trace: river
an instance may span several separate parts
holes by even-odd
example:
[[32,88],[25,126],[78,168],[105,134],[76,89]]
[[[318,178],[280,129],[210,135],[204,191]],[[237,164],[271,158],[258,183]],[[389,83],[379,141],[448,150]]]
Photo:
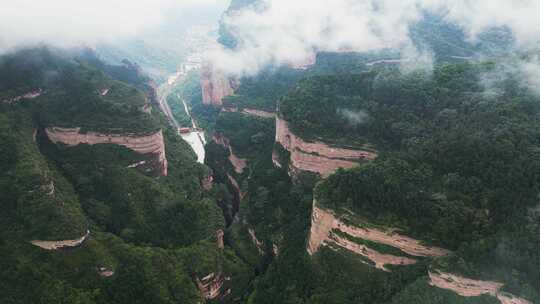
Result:
[[191,147],[196,154],[198,162],[204,164],[205,155],[205,151],[204,147],[206,143],[204,131],[198,129],[195,120],[194,120],[184,99],[178,96],[182,101],[186,113],[189,117],[192,125],[189,132],[181,133],[180,131],[181,127],[175,118],[167,101],[168,96],[172,93],[174,87],[185,80],[184,74],[178,72],[171,76],[168,81],[159,88],[159,100],[160,108],[167,117],[171,125],[176,129],[178,133]]
[[182,101],[186,114],[190,117],[192,125],[191,132],[187,133],[180,133],[183,139],[188,142],[197,155],[199,163],[204,163],[205,155],[205,151],[204,147],[206,143],[204,131],[201,131],[197,126],[195,120],[194,120],[184,99],[179,96]]

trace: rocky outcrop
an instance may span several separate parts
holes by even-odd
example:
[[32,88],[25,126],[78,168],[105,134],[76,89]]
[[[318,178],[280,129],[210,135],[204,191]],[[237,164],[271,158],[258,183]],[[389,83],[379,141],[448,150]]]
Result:
[[532,302],[501,291],[503,284],[499,282],[475,280],[448,273],[438,271],[430,272],[429,271],[430,285],[443,289],[450,290],[464,297],[474,297],[484,295],[490,295],[496,297],[503,304],[532,304]]
[[212,175],[208,175],[206,178],[202,179],[201,184],[203,188],[203,189],[207,190],[211,190],[213,186],[213,177]]
[[226,277],[223,273],[211,273],[199,280],[198,276],[195,280],[198,288],[204,298],[208,300],[212,300],[222,298],[231,293],[231,289],[225,288],[225,282],[230,281],[230,277]]
[[97,270],[99,275],[102,277],[106,278],[111,277],[115,274],[115,272],[111,270],[106,268],[107,267],[99,267]]
[[222,135],[218,133],[215,133],[213,137],[214,142],[228,150],[229,150],[229,158],[228,158],[230,162],[233,166],[236,173],[241,174],[247,166],[247,160],[239,157],[235,155],[230,144],[230,143],[229,139]]
[[201,86],[202,90],[203,104],[208,105],[218,106],[222,106],[223,102],[223,98],[231,95],[234,93],[232,81],[222,72],[215,69],[210,65],[207,64],[203,67],[201,75]]
[[110,144],[121,145],[138,153],[144,155],[152,155],[155,159],[157,170],[161,176],[167,176],[167,169],[168,165],[165,153],[165,147],[163,135],[161,130],[152,134],[145,135],[135,134],[109,134],[93,132],[81,133],[80,128],[66,128],[52,127],[45,130],[48,137],[53,143],[61,143],[70,146],[75,146],[81,144],[87,144],[91,145],[100,144]]
[[141,109],[142,112],[147,114],[151,114],[152,112],[152,108],[150,104],[151,103],[146,103]]
[[264,255],[265,253],[264,247],[264,243],[261,241],[256,237],[254,229],[250,228],[248,229],[248,233],[253,243],[257,248],[259,252],[259,254]]
[[[330,245],[344,248],[363,256],[373,262],[374,266],[382,270],[388,271],[383,265],[408,265],[416,263],[416,260],[407,256],[424,257],[438,257],[446,255],[449,251],[441,248],[428,246],[424,245],[419,241],[391,230],[384,230],[373,228],[357,227],[346,223],[331,211],[318,207],[315,201],[313,208],[311,227],[307,251],[311,255],[317,252],[321,246]],[[398,256],[380,253],[362,244],[352,241],[352,239],[360,239],[385,245],[396,248],[408,255]]]
[[25,94],[11,98],[2,100],[3,103],[12,104],[12,103],[16,103],[22,100],[29,99],[34,99],[42,95],[43,93],[43,91],[40,87],[40,89],[33,91],[31,91]]
[[246,108],[240,109],[236,107],[224,107],[222,110],[225,112],[240,113],[251,116],[259,117],[264,118],[272,118],[272,119],[276,117],[276,114],[272,112],[262,111],[264,110],[252,109]]
[[292,175],[296,175],[300,171],[306,171],[320,174],[324,179],[340,168],[351,168],[357,165],[359,161],[366,160],[374,160],[377,156],[375,152],[333,147],[325,143],[319,141],[313,142],[308,142],[292,133],[287,122],[278,116],[276,119],[276,142],[278,143],[291,154],[289,168]]
[[278,152],[274,149],[272,153],[272,161],[274,166],[278,168],[282,168],[283,167],[280,161],[280,158]]
[[220,249],[224,249],[224,231],[221,229],[220,229],[216,231],[216,237],[217,247]]
[[54,181],[51,180],[50,182],[46,184],[41,186],[41,190],[45,193],[45,195],[49,196],[53,196],[55,193],[55,186]]
[[34,240],[30,241],[31,244],[46,250],[57,250],[69,248],[77,247],[83,244],[90,234],[90,230],[87,230],[86,234],[78,239],[70,240],[47,241],[39,240]]

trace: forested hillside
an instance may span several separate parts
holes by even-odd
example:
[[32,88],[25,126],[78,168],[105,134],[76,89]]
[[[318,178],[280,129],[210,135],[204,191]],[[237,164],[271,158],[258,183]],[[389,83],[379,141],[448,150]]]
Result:
[[[375,161],[365,162],[350,170],[340,170],[323,181],[303,174],[290,181],[286,159],[291,155],[278,146],[274,148],[282,167],[272,167],[265,145],[257,144],[252,134],[263,131],[255,118],[237,113],[221,113],[216,121],[216,130],[228,138],[235,154],[248,160],[249,180],[237,174],[227,160],[228,151],[214,152],[214,143],[209,146],[209,163],[214,169],[221,168],[242,182],[239,216],[243,220],[232,225],[231,243],[234,249],[264,273],[258,276],[251,291],[248,303],[496,303],[506,292],[534,304],[539,298],[538,250],[540,218],[537,211],[539,186],[539,98],[523,79],[523,75],[508,73],[506,77],[491,77],[516,60],[508,58],[506,62],[485,61],[477,63],[440,63],[431,71],[404,72],[397,66],[390,64],[350,73],[312,76],[303,71],[305,78],[278,100],[279,117],[288,122],[292,132],[308,142],[323,141],[334,147],[361,148],[369,146],[377,150],[379,155]],[[386,266],[391,272],[382,271],[358,254],[328,243],[311,257],[306,250],[309,231],[318,222],[310,222],[313,206],[332,212],[343,219],[343,224],[365,227],[390,227],[429,246],[438,246],[449,251],[444,256],[419,258],[412,266]],[[502,288],[500,292],[466,297],[452,290],[432,286],[433,274],[438,271],[480,282],[497,282]],[[391,246],[334,232],[358,246],[384,254],[408,258],[414,257]],[[266,90],[254,90],[252,96],[266,97]],[[254,154],[242,152],[251,150],[259,151]]]
[[[223,245],[222,232],[225,222],[217,203],[217,196],[203,182],[211,174],[208,168],[199,164],[189,146],[168,126],[156,107],[144,93],[86,64],[45,47],[6,55],[0,59],[0,84],[3,102],[0,106],[1,175],[0,180],[0,200],[3,210],[0,214],[1,290],[0,303],[201,303],[203,298],[210,299],[208,287],[212,289],[212,298],[220,298],[230,292],[229,300],[242,293],[251,273],[237,256]],[[157,131],[162,132],[165,155],[159,157],[169,171],[166,176],[155,174],[154,154],[146,154],[130,143]],[[65,139],[67,144],[51,142],[51,134],[65,130],[60,128],[80,128],[78,138],[83,139],[104,137],[114,141],[125,137],[126,144],[71,144],[71,137]],[[16,99],[17,95],[36,90],[40,93]],[[212,283],[220,286],[217,291]]]

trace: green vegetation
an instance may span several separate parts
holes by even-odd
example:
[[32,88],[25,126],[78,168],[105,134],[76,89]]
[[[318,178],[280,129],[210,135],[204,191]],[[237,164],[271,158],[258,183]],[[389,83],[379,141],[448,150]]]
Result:
[[[385,82],[372,81],[363,86],[346,79],[338,84],[355,83],[357,89],[370,93],[357,104],[372,104],[365,107],[373,121],[365,122],[366,131],[356,130],[357,134],[363,134],[386,150],[375,162],[347,171],[341,170],[320,184],[316,191],[317,200],[324,206],[335,210],[345,208],[379,223],[404,229],[409,234],[457,251],[447,268],[476,277],[488,278],[505,282],[514,293],[537,297],[540,284],[538,245],[538,218],[532,210],[538,205],[537,194],[540,190],[538,149],[538,114],[540,110],[538,98],[511,78],[496,85],[503,90],[500,94],[487,94],[478,82],[482,74],[492,70],[489,65],[454,65],[438,67],[431,78],[408,74],[401,78],[379,75]],[[321,125],[314,125],[313,130],[327,126],[328,122],[319,120]],[[360,79],[375,79],[364,74]]]
[[[390,66],[356,74],[344,73],[311,77],[301,82],[279,101],[280,114],[289,122],[294,132],[307,139],[322,139],[336,146],[375,147],[381,152],[378,160],[350,170],[341,170],[319,184],[314,193],[322,207],[338,211],[350,210],[373,225],[399,228],[412,237],[453,250],[450,256],[436,260],[422,259],[417,265],[393,267],[390,276],[364,264],[361,258],[345,250],[322,249],[310,259],[305,251],[312,199],[309,183],[292,184],[285,172],[271,167],[269,153],[273,147],[256,148],[250,138],[264,127],[237,113],[222,113],[217,119],[216,130],[230,138],[234,152],[250,161],[250,176],[240,184],[247,195],[240,203],[239,216],[246,227],[254,227],[257,237],[265,243],[267,255],[273,258],[254,282],[247,303],[497,303],[496,298],[489,296],[466,298],[449,291],[428,286],[426,276],[427,270],[432,267],[474,278],[503,282],[505,290],[534,301],[539,297],[539,216],[537,211],[539,184],[538,129],[539,99],[515,77],[500,78],[487,89],[483,81],[498,70],[495,64],[489,62],[478,64],[439,64],[430,74],[422,71],[405,74]],[[227,150],[209,155],[211,168],[235,173],[227,165]],[[403,255],[394,248],[355,239],[381,252]],[[246,252],[248,237],[232,238],[235,250]],[[279,256],[272,257],[269,244],[278,244]],[[288,154],[277,147],[279,159],[286,159]],[[253,90],[254,100],[265,95]]]
[[[72,187],[58,171],[40,153],[32,139],[33,135],[31,117],[27,111],[23,110],[17,113],[0,113],[0,133],[2,161],[0,163],[2,174],[0,181],[0,200],[5,211],[2,216],[2,222],[6,221],[5,229],[21,231],[25,240],[43,240],[76,239],[85,234],[87,226],[86,220],[83,216],[77,196]],[[54,195],[50,194],[54,190]],[[16,224],[11,222],[16,220]]]
[[224,99],[224,105],[242,108],[250,108],[259,109],[271,112],[276,111],[276,103],[278,99],[284,95],[295,86],[298,81],[305,76],[305,71],[295,70],[291,68],[284,67],[277,69],[272,69],[263,71],[256,76],[250,77],[245,77],[240,80],[240,85],[233,96],[228,97]]
[[271,119],[251,116],[239,113],[221,112],[217,119],[215,130],[229,139],[235,154],[242,158],[256,159],[258,156],[261,160],[260,154],[263,153],[267,154],[271,152],[275,136],[275,121]]
[[[156,111],[152,115],[142,112],[141,107],[146,104],[146,97],[142,92],[83,63],[65,58],[48,49],[24,51],[1,58],[0,65],[15,67],[0,70],[0,86],[17,86],[7,94],[40,86],[46,92],[42,97],[13,104],[0,104],[0,200],[3,210],[0,214],[0,269],[0,303],[200,303],[204,301],[195,281],[213,272],[227,278],[223,292],[231,287],[231,294],[224,301],[242,297],[254,274],[230,248],[220,249],[217,245],[216,231],[225,228],[225,219],[217,204],[221,194],[217,189],[209,191],[202,188],[201,181],[209,176],[210,169],[196,162],[196,157],[188,145],[166,123],[166,119]],[[86,131],[146,134],[161,129],[164,133],[168,167],[168,176],[155,176],[155,157],[138,154],[124,147],[109,144],[68,146],[52,144],[43,129],[50,126],[81,126]],[[80,238],[89,229],[90,237],[78,247],[56,251],[47,251],[30,244],[30,240],[62,240]],[[14,84],[3,72],[17,75],[35,75],[37,79],[25,84],[22,77]],[[41,62],[18,70],[15,64],[23,55],[33,55],[27,60]],[[43,69],[54,71],[46,82],[37,76],[46,74]],[[109,88],[108,94],[101,96],[100,89]]]

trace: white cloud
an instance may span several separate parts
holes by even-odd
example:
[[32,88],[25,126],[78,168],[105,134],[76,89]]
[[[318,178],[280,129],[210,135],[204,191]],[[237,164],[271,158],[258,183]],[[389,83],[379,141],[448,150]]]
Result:
[[[421,18],[424,11],[447,13],[448,20],[463,26],[472,39],[479,33],[493,26],[507,26],[513,31],[519,43],[525,45],[540,40],[540,18],[536,17],[540,9],[540,1],[536,0],[293,0],[263,0],[265,9],[240,11],[224,19],[242,43],[237,51],[222,50],[209,54],[217,67],[230,73],[239,74],[253,74],[263,67],[272,64],[302,63],[312,56],[315,51],[340,51],[344,50],[361,51],[370,51],[385,48],[397,48],[405,50],[409,53],[415,53],[409,38],[409,27]],[[422,51],[420,61],[429,60],[429,55]]]
[[59,45],[87,44],[102,40],[112,40],[136,35],[142,32],[159,26],[177,12],[204,7],[219,7],[226,8],[228,0],[86,0],[0,0],[0,50],[19,45],[44,42]]
[[520,70],[525,74],[526,80],[526,85],[535,93],[540,95],[540,58],[536,57],[529,61],[521,62]]

